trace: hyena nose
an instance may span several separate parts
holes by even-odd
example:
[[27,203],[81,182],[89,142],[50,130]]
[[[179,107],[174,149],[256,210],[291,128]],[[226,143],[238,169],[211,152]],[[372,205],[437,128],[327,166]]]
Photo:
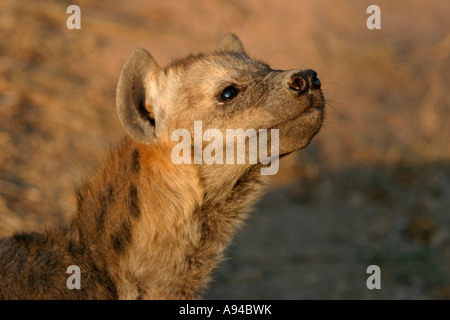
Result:
[[317,73],[311,69],[306,69],[304,70],[296,70],[287,76],[287,83],[292,92],[298,95],[310,89],[320,89],[321,85],[320,81],[317,77]]

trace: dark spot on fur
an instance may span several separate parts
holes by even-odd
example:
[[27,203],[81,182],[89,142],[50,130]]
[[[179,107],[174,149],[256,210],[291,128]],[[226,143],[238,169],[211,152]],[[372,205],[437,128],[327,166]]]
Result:
[[72,239],[69,241],[68,250],[71,255],[81,255],[85,253],[85,246],[81,243],[77,244],[75,240],[73,239]]
[[69,241],[68,248],[68,252],[73,255],[78,253],[78,247],[76,245],[74,240],[72,239],[70,240]]
[[134,184],[131,184],[129,192],[129,201],[130,199],[129,208],[130,212],[133,217],[137,218],[139,217],[141,213],[140,208],[139,197],[138,190]]
[[143,294],[145,293],[143,289],[139,286],[137,287],[138,293],[137,301],[138,300],[143,300]]
[[203,244],[207,243],[211,238],[212,237],[212,233],[210,228],[206,222],[202,222],[201,229],[201,234],[200,243]]
[[100,206],[101,204],[100,210],[97,221],[97,231],[100,232],[104,229],[104,227],[106,216],[108,212],[108,208],[113,204],[115,197],[114,193],[114,189],[111,183],[109,183],[106,190],[106,194],[100,196]]
[[132,169],[134,174],[138,174],[141,168],[140,169],[140,164],[139,157],[140,159],[140,154],[138,149],[135,149],[132,154]]
[[124,250],[126,245],[131,241],[131,230],[129,222],[125,222],[121,225],[120,229],[111,235],[111,243],[113,248],[116,252],[117,253],[123,253]]
[[86,247],[83,240],[83,234],[81,230],[72,228],[69,230],[70,236],[70,238],[68,246],[68,250],[71,255],[82,255],[86,252]]
[[13,239],[27,248],[31,245],[32,246],[42,246],[45,242],[46,240],[44,235],[34,232],[30,233],[17,233],[13,235]]
[[104,197],[101,197],[100,201],[101,201],[100,213],[99,214],[97,221],[97,231],[100,232],[104,229],[104,225],[107,212],[107,205],[106,201]]
[[60,229],[62,233],[62,235],[67,235],[69,230],[67,226],[64,226],[60,227]]
[[185,255],[186,268],[189,270],[190,269],[201,269],[210,266],[212,267],[215,263],[215,262],[220,255],[221,254],[212,253],[208,253],[208,250],[205,250],[201,247],[197,247],[199,248],[195,248],[191,253]]
[[114,188],[112,184],[110,183],[108,184],[107,193],[107,199],[110,204],[114,202],[115,198],[114,192]]
[[83,207],[84,205],[84,198],[82,192],[82,190],[81,189],[77,189],[76,192],[77,208],[79,212]]
[[195,256],[191,254],[187,254],[185,259],[187,266],[187,268],[188,270],[193,269],[197,269],[202,267],[201,261],[198,256]]
[[87,278],[84,286],[93,286],[96,290],[98,286],[102,286],[110,295],[107,299],[113,300],[117,300],[118,296],[117,289],[108,272],[106,269],[97,266],[97,264],[92,260],[90,264],[91,272],[87,273]]

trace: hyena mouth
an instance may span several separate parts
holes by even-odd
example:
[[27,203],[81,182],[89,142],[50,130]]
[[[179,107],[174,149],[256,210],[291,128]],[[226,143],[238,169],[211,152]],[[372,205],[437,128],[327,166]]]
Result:
[[321,91],[321,90],[311,92],[310,90],[307,94],[307,95],[310,101],[310,106],[304,111],[306,111],[309,109],[313,108],[317,110],[322,111],[325,107],[325,100]]

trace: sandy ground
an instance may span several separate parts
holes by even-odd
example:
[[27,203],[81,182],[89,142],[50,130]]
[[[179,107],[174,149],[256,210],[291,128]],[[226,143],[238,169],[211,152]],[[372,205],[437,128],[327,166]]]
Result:
[[[308,148],[282,160],[279,174],[272,179],[272,188],[258,206],[227,252],[228,259],[215,271],[215,279],[203,298],[271,299],[450,299],[450,155],[449,136],[450,96],[448,92],[450,65],[449,2],[442,0],[381,2],[382,30],[368,30],[366,9],[373,1],[242,1],[147,1],[129,0],[125,2],[74,1],[82,10],[82,30],[67,30],[66,25],[68,2],[36,0],[25,4],[14,0],[2,0],[0,7],[0,235],[9,235],[18,230],[31,230],[46,224],[66,221],[75,211],[74,189],[80,185],[82,176],[92,170],[97,162],[124,134],[115,113],[115,87],[121,67],[134,47],[145,47],[162,65],[190,53],[212,51],[223,35],[229,32],[238,34],[250,54],[278,69],[314,68],[319,74],[328,103],[326,125]],[[367,267],[373,263],[382,268],[381,290],[367,290]]]
[[[316,195],[312,201],[298,196],[298,184],[270,192],[261,202],[227,254],[228,258],[217,271],[216,280],[205,295],[206,299],[388,299],[449,299],[449,265],[450,258],[449,233],[450,218],[448,214],[450,203],[449,175],[435,174],[434,179],[440,179],[445,186],[440,196],[421,196],[429,187],[418,184],[411,186],[397,186],[387,185],[386,197],[383,201],[370,199],[372,195],[363,190],[354,192],[353,187],[341,189],[337,198],[329,194],[333,179],[325,179],[318,185],[311,187]],[[365,284],[369,276],[366,269],[371,265],[379,265],[381,272],[381,290],[369,290]],[[414,196],[420,198],[434,208],[419,216],[413,208],[405,208]],[[359,181],[361,187],[367,182]]]

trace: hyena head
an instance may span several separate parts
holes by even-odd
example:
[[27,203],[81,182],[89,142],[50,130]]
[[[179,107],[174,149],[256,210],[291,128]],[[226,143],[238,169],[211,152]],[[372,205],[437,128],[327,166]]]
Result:
[[[228,143],[226,130],[236,130],[240,129],[249,134],[245,142],[248,148],[250,131],[261,137],[261,128],[266,130],[267,136],[274,138],[274,128],[277,132],[279,141],[274,145],[267,141],[266,154],[272,155],[271,148],[276,147],[275,156],[282,156],[307,146],[322,126],[325,104],[316,72],[310,69],[280,70],[273,70],[265,63],[253,60],[247,55],[239,39],[234,34],[228,34],[221,42],[213,53],[191,56],[174,62],[163,70],[145,49],[137,49],[131,54],[122,71],[118,85],[117,98],[117,107],[120,120],[129,135],[139,143],[150,144],[178,141],[179,135],[174,139],[173,134],[181,128],[191,136],[190,144],[195,154],[195,143],[199,143],[202,151],[214,140],[221,140],[222,146]],[[227,166],[226,151],[222,150],[223,162],[217,162],[212,167],[217,168],[217,163],[223,163],[215,173],[224,172],[228,175],[238,166]],[[246,162],[238,167],[247,169],[254,165],[261,165],[259,160],[256,164]],[[221,136],[213,134],[206,137],[208,129],[220,130]],[[201,134],[196,136],[195,123],[199,124],[201,120]],[[205,169],[209,163],[192,161]],[[213,156],[217,153],[218,149],[214,149]],[[235,151],[234,158],[239,155]]]

